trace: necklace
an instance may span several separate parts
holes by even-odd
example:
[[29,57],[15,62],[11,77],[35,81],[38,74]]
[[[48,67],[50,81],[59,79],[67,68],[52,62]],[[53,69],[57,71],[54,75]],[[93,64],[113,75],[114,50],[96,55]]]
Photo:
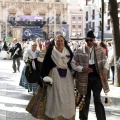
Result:
[[92,47],[91,53],[89,49],[89,56],[91,60],[91,57],[94,47]]

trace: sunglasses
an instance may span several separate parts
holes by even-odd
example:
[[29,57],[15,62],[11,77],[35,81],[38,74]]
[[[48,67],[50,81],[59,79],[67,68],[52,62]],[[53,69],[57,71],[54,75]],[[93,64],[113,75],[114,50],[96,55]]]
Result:
[[89,42],[93,42],[93,40],[91,39],[87,39],[84,41]]

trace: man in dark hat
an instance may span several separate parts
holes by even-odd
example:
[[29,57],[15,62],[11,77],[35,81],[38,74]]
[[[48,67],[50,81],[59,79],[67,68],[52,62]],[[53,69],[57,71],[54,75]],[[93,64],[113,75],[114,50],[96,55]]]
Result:
[[[91,94],[91,90],[93,93],[94,101],[96,117],[97,117],[97,120],[106,120],[106,117],[104,107],[101,101],[100,94],[103,87],[105,93],[109,92],[109,88],[108,83],[106,78],[107,76],[108,65],[106,59],[105,55],[103,52],[102,48],[95,43],[95,36],[92,30],[87,33],[87,37],[85,39],[86,43],[85,45],[80,47],[76,52],[71,63],[72,67],[76,72],[77,70],[76,81],[76,88],[81,95],[82,96],[84,96],[82,100],[79,105],[80,107],[80,112],[79,116],[80,120],[88,120],[89,104],[90,104]],[[84,103],[85,101],[85,105]]]

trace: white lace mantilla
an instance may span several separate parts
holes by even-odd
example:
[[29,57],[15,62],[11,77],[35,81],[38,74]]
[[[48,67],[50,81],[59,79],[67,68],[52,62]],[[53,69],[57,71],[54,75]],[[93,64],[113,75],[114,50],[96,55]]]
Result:
[[63,51],[61,52],[63,53],[60,52],[54,47],[52,51],[52,53],[51,57],[54,62],[58,68],[64,68],[64,69],[68,68],[68,65],[67,64],[70,58],[70,56],[69,58],[70,54],[68,50],[64,47]]

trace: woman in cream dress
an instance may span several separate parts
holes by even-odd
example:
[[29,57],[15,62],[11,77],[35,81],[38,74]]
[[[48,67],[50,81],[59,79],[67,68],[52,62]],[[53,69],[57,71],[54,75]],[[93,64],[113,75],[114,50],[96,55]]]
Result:
[[[73,56],[72,52],[67,44],[67,43],[65,39],[62,35],[57,35],[55,39],[51,44],[48,49],[44,59],[41,71],[41,75],[43,78],[44,80],[44,77],[48,76],[53,79],[53,84],[51,85],[47,85],[47,93],[45,101],[42,103],[46,103],[44,105],[44,112],[41,112],[42,106],[43,104],[37,100],[33,99],[38,102],[34,102],[34,103],[30,101],[30,102],[28,105],[26,110],[31,113],[34,117],[45,120],[74,120],[75,114],[75,104],[74,87],[74,83],[72,75],[70,70],[71,68],[70,63]],[[41,94],[39,90],[38,96]],[[32,103],[32,107],[30,109],[29,105],[30,107]],[[32,97],[35,98],[35,96]],[[40,104],[35,104],[38,103]],[[39,97],[38,99],[40,99]],[[42,115],[43,114],[45,115]]]

